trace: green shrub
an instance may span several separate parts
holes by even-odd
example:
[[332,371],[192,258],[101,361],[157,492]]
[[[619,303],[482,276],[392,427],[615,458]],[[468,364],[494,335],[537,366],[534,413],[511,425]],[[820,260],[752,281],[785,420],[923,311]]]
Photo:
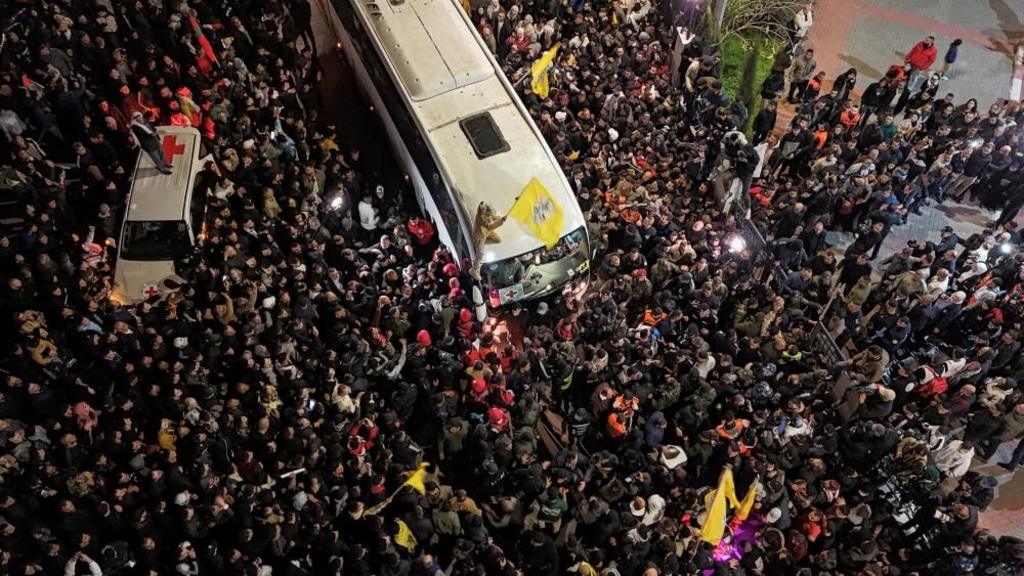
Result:
[[730,99],[742,101],[748,110],[748,121],[743,130],[749,134],[753,119],[759,111],[761,102],[760,87],[771,71],[774,54],[781,48],[782,44],[759,35],[750,34],[748,37],[740,38],[733,36],[727,37],[721,45],[723,86]]

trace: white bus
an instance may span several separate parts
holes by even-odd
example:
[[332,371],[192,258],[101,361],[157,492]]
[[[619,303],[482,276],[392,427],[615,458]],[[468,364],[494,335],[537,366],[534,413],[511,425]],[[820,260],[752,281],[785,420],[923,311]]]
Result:
[[497,231],[501,242],[486,245],[481,257],[483,292],[492,308],[549,294],[571,282],[574,288],[583,288],[589,278],[590,246],[584,215],[555,158],[533,120],[459,5],[452,0],[332,0],[342,25],[340,44],[387,132],[391,145],[413,184],[420,207],[436,224],[440,239],[462,263],[474,261],[473,224],[480,201],[486,202],[499,214],[507,213],[528,181],[534,176],[546,187],[565,212],[561,241],[549,250],[525,226],[510,217]]
[[166,162],[173,166],[169,174],[160,173],[150,155],[140,151],[135,167],[118,245],[118,256],[115,268],[115,286],[112,297],[123,303],[133,303],[165,292],[164,280],[177,278],[175,267],[176,263],[189,256],[202,237],[206,211],[206,195],[204,191],[195,192],[196,176],[200,169],[200,135],[197,129],[167,126],[157,128]]

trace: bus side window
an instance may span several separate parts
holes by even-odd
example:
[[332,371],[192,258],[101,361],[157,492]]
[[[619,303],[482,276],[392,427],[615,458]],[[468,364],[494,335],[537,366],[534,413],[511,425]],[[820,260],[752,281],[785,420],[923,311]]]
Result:
[[438,172],[438,167],[430,150],[418,128],[414,117],[396,89],[398,81],[392,79],[385,66],[383,58],[369,41],[364,26],[348,4],[348,0],[340,0],[336,4],[340,18],[354,29],[352,40],[354,49],[360,56],[368,74],[375,85],[388,113],[392,118],[416,165],[444,222],[438,223],[446,228],[455,244],[460,257],[471,255],[469,242],[460,224],[459,214],[447,185]]

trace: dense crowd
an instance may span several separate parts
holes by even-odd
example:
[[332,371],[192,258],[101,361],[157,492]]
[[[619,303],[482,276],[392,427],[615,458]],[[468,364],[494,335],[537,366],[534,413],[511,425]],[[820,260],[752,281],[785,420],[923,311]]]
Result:
[[[1024,574],[1024,542],[978,530],[978,515],[993,501],[995,481],[970,466],[1024,435],[1024,398],[1020,391],[1024,266],[1014,217],[1023,203],[1021,111],[1011,104],[956,103],[940,86],[956,55],[934,74],[935,39],[924,40],[877,82],[858,87],[857,70],[844,71],[827,89],[803,40],[813,21],[810,7],[794,16],[792,46],[783,47],[760,91],[765,104],[752,111],[723,91],[719,60],[709,40],[690,36],[678,56],[667,8],[645,0],[607,4],[497,0],[467,6],[484,40],[515,83],[539,54],[561,41],[547,100],[516,83],[579,198],[598,254],[586,297],[556,297],[509,311],[499,332],[477,321],[468,294],[472,281],[405,208],[404,190],[388,189],[357,147],[364,135],[345,135],[321,105],[309,5],[305,0],[56,0],[5,4],[7,33],[0,57],[0,192],[18,203],[19,228],[2,237],[3,384],[0,390],[0,571],[6,574],[180,575],[765,574],[895,575]],[[182,284],[137,305],[110,300],[120,224],[140,139],[149,127],[170,124],[198,127],[210,159],[198,178],[209,199],[207,238]],[[921,206],[950,196],[1002,210],[985,231],[960,239],[951,229],[878,260],[884,238]],[[728,465],[740,493],[759,485],[753,512],[716,548],[698,538],[706,497]],[[433,463],[421,493],[401,484],[423,462]],[[829,245],[838,230],[856,236],[846,247]],[[792,121],[776,129],[777,113],[792,106]],[[1004,465],[1012,470],[1024,457],[1023,442]]]

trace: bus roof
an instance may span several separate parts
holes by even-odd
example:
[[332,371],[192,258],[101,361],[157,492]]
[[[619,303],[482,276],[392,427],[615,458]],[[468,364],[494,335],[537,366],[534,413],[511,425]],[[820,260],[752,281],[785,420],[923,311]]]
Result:
[[[534,176],[544,185],[565,213],[563,235],[585,224],[583,216],[561,170],[541,138],[524,119],[518,107],[509,102],[501,103],[504,91],[499,80],[495,79],[437,97],[419,105],[425,119],[437,119],[428,128],[437,153],[451,181],[460,183],[455,193],[472,219],[480,202],[486,202],[498,213],[507,214],[526,185]],[[478,157],[459,122],[458,101],[474,101],[473,112],[484,109],[490,115],[508,146],[509,151],[482,158]],[[498,231],[502,243],[490,247],[484,261],[493,261],[519,255],[538,248],[541,244],[520,221],[509,219]],[[533,149],[535,153],[522,153]],[[447,123],[442,120],[449,115]]]
[[452,0],[417,0],[413,1],[391,2],[382,1],[388,14],[373,19],[377,33],[404,87],[413,100],[418,101],[484,80],[494,74],[493,67],[484,54],[466,48],[470,45],[463,24],[451,11]]
[[[428,133],[436,156],[449,181],[457,183],[456,200],[462,204],[471,225],[480,202],[487,202],[499,213],[506,214],[529,180],[535,177],[545,186],[565,213],[564,235],[586,224],[579,206],[557,161],[519,99],[461,8],[454,0],[390,0],[394,3],[354,2],[365,13],[385,50],[385,56],[409,93],[411,107],[422,129]],[[536,249],[543,244],[522,224],[510,218],[498,231],[502,242],[489,247],[483,261],[494,261],[520,255]],[[464,120],[482,114],[489,115],[508,147],[503,151],[484,157],[478,155],[461,124]]]
[[126,221],[155,221],[182,220],[185,216],[198,163],[200,148],[200,135],[197,129],[184,127],[165,126],[156,128],[161,139],[165,159],[169,159],[172,166],[171,173],[166,175],[158,171],[152,158],[144,151],[140,151],[133,176],[126,216]]

